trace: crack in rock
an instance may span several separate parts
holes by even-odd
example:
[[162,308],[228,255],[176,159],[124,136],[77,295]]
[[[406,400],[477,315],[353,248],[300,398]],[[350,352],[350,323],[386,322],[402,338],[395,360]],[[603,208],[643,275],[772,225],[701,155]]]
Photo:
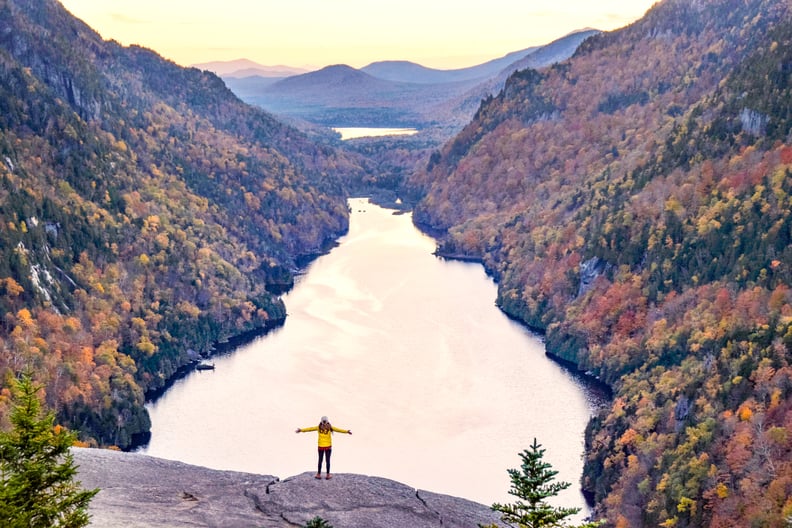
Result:
[[182,491],[182,495],[181,496],[182,500],[187,501],[195,502],[199,501],[199,498],[195,496],[195,495],[191,493],[186,491]]
[[421,495],[421,490],[415,489],[415,495],[418,500],[429,510],[438,516],[438,519],[441,527],[444,525],[444,522],[442,513],[431,507],[427,502]]
[[304,525],[300,523],[296,523],[289,520],[286,516],[286,512],[282,512],[284,513],[281,513],[281,518],[287,523],[291,526],[303,527]]

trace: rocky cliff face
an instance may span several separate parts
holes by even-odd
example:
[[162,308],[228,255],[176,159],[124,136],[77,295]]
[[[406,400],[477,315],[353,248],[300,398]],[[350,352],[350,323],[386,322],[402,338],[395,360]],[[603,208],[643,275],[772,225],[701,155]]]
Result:
[[498,521],[498,517],[486,506],[466,500],[415,489],[388,479],[350,474],[336,474],[332,480],[315,480],[310,472],[282,480],[273,476],[214,470],[132,453],[90,449],[74,449],[74,456],[79,468],[79,479],[85,488],[101,488],[91,506],[92,526],[105,528],[180,527],[244,527],[279,528],[302,526],[318,515],[336,528],[435,527],[469,528]]

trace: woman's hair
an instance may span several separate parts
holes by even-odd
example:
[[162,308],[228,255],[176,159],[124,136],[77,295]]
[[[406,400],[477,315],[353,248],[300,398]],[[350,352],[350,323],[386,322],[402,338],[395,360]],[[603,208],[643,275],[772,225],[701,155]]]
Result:
[[332,429],[332,427],[330,423],[327,419],[326,417],[323,417],[319,424],[319,431],[326,433]]

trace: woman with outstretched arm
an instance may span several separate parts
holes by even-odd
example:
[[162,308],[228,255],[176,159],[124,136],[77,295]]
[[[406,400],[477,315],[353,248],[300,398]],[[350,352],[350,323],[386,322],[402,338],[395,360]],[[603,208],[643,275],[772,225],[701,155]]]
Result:
[[332,449],[332,433],[335,432],[348,434],[352,435],[352,431],[339,428],[332,426],[326,416],[322,416],[318,426],[303,428],[298,428],[295,433],[318,431],[318,467],[315,479],[321,479],[321,470],[323,459],[324,458],[326,462],[326,479],[331,479],[330,466],[330,460]]

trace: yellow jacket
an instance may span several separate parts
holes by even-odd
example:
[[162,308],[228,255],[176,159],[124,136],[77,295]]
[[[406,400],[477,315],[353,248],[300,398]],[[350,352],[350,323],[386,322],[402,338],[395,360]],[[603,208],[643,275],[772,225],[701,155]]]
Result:
[[331,431],[339,432],[340,433],[348,433],[350,431],[332,426],[331,425],[331,430],[324,432],[320,431],[318,426],[312,426],[314,427],[303,428],[299,429],[299,432],[305,432],[318,431],[318,447],[322,448],[325,447],[332,447],[332,436]]

